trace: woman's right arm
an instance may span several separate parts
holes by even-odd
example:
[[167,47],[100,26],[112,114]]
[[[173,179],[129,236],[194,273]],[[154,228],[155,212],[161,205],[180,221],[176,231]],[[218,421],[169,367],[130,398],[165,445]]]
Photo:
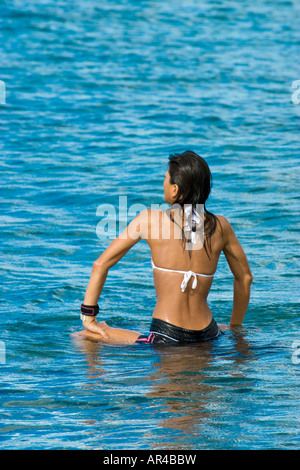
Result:
[[230,326],[236,326],[241,324],[243,320],[247,310],[250,298],[250,289],[253,278],[246,255],[235,234],[233,229],[228,221],[224,218],[222,218],[222,223],[224,242],[223,251],[229,266],[234,276],[234,282],[233,286],[234,290],[233,295],[233,307],[230,322]]
[[[138,241],[147,236],[148,212],[145,210],[140,213],[128,226],[122,234],[111,242],[111,243],[101,255],[93,264],[92,271],[85,295],[84,300],[84,306],[96,306],[108,274],[109,269],[117,263]],[[95,316],[87,316],[83,315],[83,326],[90,332],[99,334],[106,338],[107,338],[107,334],[97,321]]]

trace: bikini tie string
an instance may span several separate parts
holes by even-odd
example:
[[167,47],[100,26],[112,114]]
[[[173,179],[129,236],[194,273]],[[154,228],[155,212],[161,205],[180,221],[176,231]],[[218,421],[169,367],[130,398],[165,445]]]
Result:
[[201,205],[197,204],[196,208],[192,209],[192,205],[189,204],[184,206],[184,230],[187,232],[191,232],[191,242],[196,245],[196,225],[200,223],[201,219],[198,211],[200,206]]
[[195,289],[197,286],[197,274],[192,271],[189,271],[185,272],[183,280],[181,284],[181,288],[182,292],[184,292],[186,288],[188,283],[192,276],[194,277],[193,283],[192,285],[192,289]]

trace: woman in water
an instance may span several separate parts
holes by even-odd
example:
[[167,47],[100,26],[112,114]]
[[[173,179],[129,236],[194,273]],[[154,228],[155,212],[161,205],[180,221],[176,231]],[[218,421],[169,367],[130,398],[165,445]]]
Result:
[[[171,344],[208,341],[217,338],[221,333],[217,324],[207,303],[207,299],[221,252],[224,253],[234,278],[233,306],[230,321],[230,327],[240,325],[244,318],[250,298],[250,288],[253,277],[245,254],[231,226],[224,216],[211,214],[205,207],[211,188],[211,172],[205,160],[191,150],[181,154],[171,155],[164,182],[164,198],[171,208],[167,210],[144,210],[131,222],[123,233],[115,239],[94,263],[81,311],[83,323],[85,330],[80,332],[80,336],[108,343],[131,344],[137,343],[150,344],[164,343]],[[157,300],[149,333],[145,335],[135,331],[110,327],[103,321],[98,322],[96,318],[99,308],[97,303],[105,282],[109,269],[114,265],[140,240],[145,240],[150,247]]]

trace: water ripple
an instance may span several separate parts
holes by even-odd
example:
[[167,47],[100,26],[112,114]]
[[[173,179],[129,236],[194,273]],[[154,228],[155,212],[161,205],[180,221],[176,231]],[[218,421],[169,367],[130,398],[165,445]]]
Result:
[[[299,271],[298,240],[299,204],[296,190],[299,178],[299,107],[292,102],[292,83],[300,77],[297,62],[299,5],[292,1],[264,1],[254,4],[231,0],[225,3],[213,0],[158,2],[75,0],[11,2],[2,0],[0,78],[6,84],[6,105],[0,104],[1,232],[1,274],[3,317],[1,339],[6,345],[6,363],[0,366],[4,376],[0,395],[3,419],[1,448],[66,448],[233,449],[296,448],[297,351]],[[163,203],[163,179],[168,153],[194,149],[206,158],[213,172],[213,188],[208,208],[229,218],[249,258],[254,277],[251,303],[242,332],[235,335],[227,333],[216,344],[187,349],[161,350],[109,347],[74,343],[68,335],[81,327],[78,312],[93,262],[109,242],[97,237],[97,207],[104,202],[118,206],[119,195],[127,195],[129,204]],[[101,301],[101,315],[113,325],[147,331],[155,299],[147,246],[143,245],[129,253],[109,276]],[[228,323],[232,302],[232,277],[222,256],[210,296],[210,304],[219,323]]]

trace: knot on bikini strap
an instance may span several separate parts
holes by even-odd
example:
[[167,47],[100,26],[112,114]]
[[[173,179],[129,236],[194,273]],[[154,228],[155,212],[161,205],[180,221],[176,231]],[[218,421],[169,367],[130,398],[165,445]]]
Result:
[[191,242],[196,245],[196,229],[197,225],[201,222],[201,214],[203,214],[203,205],[197,203],[195,208],[190,204],[187,205],[184,205],[184,231],[189,232],[191,232]]
[[197,286],[197,274],[192,271],[189,271],[185,272],[183,280],[181,284],[181,288],[182,292],[184,292],[186,288],[188,283],[192,276],[194,277],[193,283],[192,285],[192,289],[195,289]]

